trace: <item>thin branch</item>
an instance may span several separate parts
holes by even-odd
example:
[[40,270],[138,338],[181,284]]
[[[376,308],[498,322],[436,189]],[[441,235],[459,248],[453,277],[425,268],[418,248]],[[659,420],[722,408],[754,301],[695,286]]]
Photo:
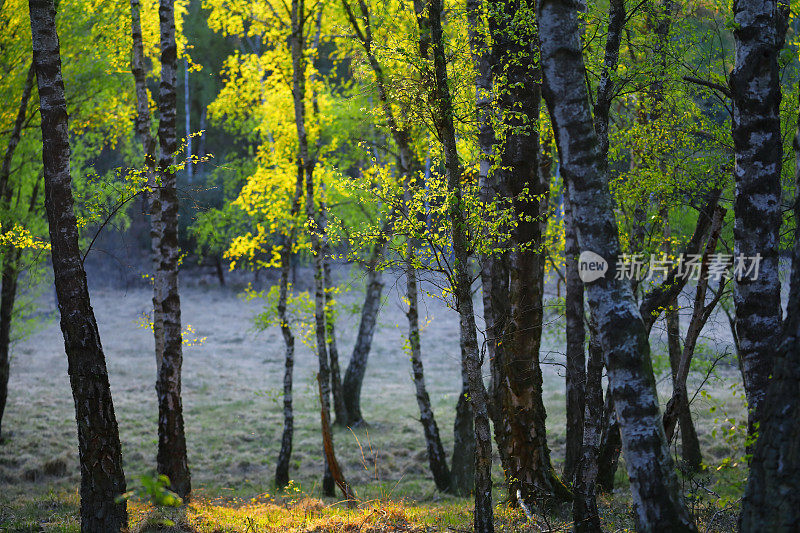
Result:
[[114,217],[120,209],[133,199],[140,195],[144,191],[138,191],[126,199],[125,199],[115,206],[111,213],[106,218],[96,232],[81,259],[81,264],[83,264],[89,252],[91,251],[92,247],[102,231]]
[[681,78],[685,81],[709,88],[719,92],[727,98],[731,100],[732,96],[729,88],[717,83],[692,76],[684,76]]

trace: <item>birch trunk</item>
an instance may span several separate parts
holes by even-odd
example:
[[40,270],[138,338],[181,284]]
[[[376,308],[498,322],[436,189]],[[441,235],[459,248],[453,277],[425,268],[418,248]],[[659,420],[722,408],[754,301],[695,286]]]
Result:
[[494,437],[507,485],[511,486],[509,477],[511,470],[508,454],[511,430],[510,421],[503,409],[504,399],[506,395],[506,369],[508,361],[503,337],[508,326],[511,308],[510,303],[508,253],[498,253],[493,256],[485,257],[482,264],[481,280],[483,291],[484,313],[487,341],[487,353],[490,363],[490,384],[489,393],[490,407],[489,411],[493,422]]
[[86,277],[79,248],[77,222],[74,213],[71,186],[68,116],[62,75],[59,40],[56,32],[55,9],[53,0],[31,0],[29,4],[34,62],[38,85],[42,129],[45,194],[45,205],[49,226],[53,270],[76,415],[81,473],[81,531],[118,532],[127,527],[126,503],[116,503],[115,498],[125,492],[126,486],[122,465],[121,447],[104,355],[94,314],[91,306]]
[[422,0],[413,0],[420,33],[420,50],[424,58],[428,42],[433,56],[433,88],[432,93],[436,127],[443,145],[448,193],[453,196],[449,201],[448,216],[452,226],[452,241],[454,260],[454,270],[451,274],[451,283],[460,319],[460,336],[463,347],[462,362],[469,384],[470,403],[473,410],[475,442],[475,486],[474,530],[481,533],[493,531],[492,483],[491,478],[491,433],[488,414],[486,392],[482,377],[471,288],[472,275],[469,260],[469,248],[461,185],[462,171],[457,149],[453,113],[453,104],[449,87],[441,17],[443,7],[440,0],[429,0],[424,5]]
[[[664,280],[645,295],[640,305],[639,310],[645,325],[648,335],[663,309],[680,294],[688,281],[689,276],[680,276],[677,265],[670,270]],[[701,253],[709,234],[714,213],[717,207],[720,198],[721,190],[717,189],[710,192],[703,207],[699,209],[698,220],[693,235],[683,251],[684,255],[692,255]]]
[[592,333],[586,370],[584,427],[581,453],[576,466],[575,483],[574,482],[575,497],[573,505],[573,515],[576,533],[601,533],[602,529],[600,523],[596,499],[601,431],[603,412],[603,391],[602,386],[603,352],[599,342],[594,319],[589,325]]
[[[613,491],[616,473],[622,448],[621,435],[610,387],[606,387],[601,428],[600,449],[598,457],[598,464],[597,487],[604,492],[609,493]],[[590,346],[595,342],[600,341],[590,340]]]
[[342,395],[344,403],[346,426],[357,427],[365,424],[361,410],[361,392],[372,341],[377,323],[377,318],[382,298],[382,292],[384,287],[382,272],[376,268],[381,254],[385,246],[385,241],[382,237],[379,242],[373,244],[371,255],[367,264],[367,273],[366,288],[357,337],[345,375],[342,388]]
[[[319,267],[323,275],[324,306],[326,341],[327,354],[329,363],[329,386],[332,394],[337,423],[343,425],[348,418],[346,407],[343,397],[338,351],[336,340],[335,325],[332,294],[334,289],[330,263],[331,249],[327,234],[327,214],[325,184],[324,178],[319,178],[319,202],[315,210],[318,216],[312,225],[312,230],[318,231],[318,246],[316,255],[320,260]],[[319,47],[324,9],[325,5],[321,5],[316,13],[315,28],[310,50],[312,57],[316,54]],[[330,459],[334,454],[330,456],[326,453],[327,466],[323,485],[330,488],[330,492],[334,492],[333,483],[340,484],[336,477],[336,473],[330,464]],[[312,117],[318,120],[320,112],[317,92],[312,87],[311,95]],[[313,167],[316,163],[313,158],[308,161],[312,165],[309,171],[313,174]],[[316,72],[313,70],[309,78],[312,82],[316,79]],[[317,138],[316,153],[319,153],[321,138]],[[327,419],[330,420],[330,412]]]
[[[678,414],[678,424],[680,429],[682,461],[686,469],[693,472],[699,472],[702,468],[702,454],[698,437],[692,417],[691,411],[687,402]],[[665,312],[668,341],[668,349],[673,383],[673,387],[677,386],[676,380],[683,350],[681,346],[678,311],[669,310]],[[671,309],[677,309],[677,300],[670,304]]]
[[729,79],[733,108],[732,131],[735,151],[734,254],[761,258],[757,279],[743,278],[735,281],[734,299],[740,363],[749,410],[748,425],[749,433],[753,434],[772,369],[774,349],[779,344],[782,315],[780,295],[779,256],[781,218],[781,185],[780,180],[783,154],[780,121],[781,88],[778,55],[783,45],[787,25],[788,5],[776,0],[735,0],[733,4],[735,51],[735,64]]
[[[382,272],[376,269],[377,262],[386,245],[386,240],[382,239],[373,245],[367,268],[367,286],[357,338],[345,376],[343,386],[344,397],[350,426],[358,426],[365,423],[360,406],[361,391],[380,305],[383,287]],[[398,161],[401,177],[406,180],[415,165],[415,158],[410,142],[410,134],[407,128],[400,125],[389,100],[382,67],[374,53],[370,12],[366,3],[359,1],[360,18],[356,16],[348,0],[342,0],[342,4],[349,22],[366,56],[375,79],[378,96],[385,119],[399,153]]]
[[541,207],[549,185],[540,177],[538,156],[539,148],[538,120],[541,101],[540,85],[541,73],[533,58],[536,54],[534,29],[526,22],[534,17],[534,4],[525,0],[507,0],[493,5],[489,16],[496,73],[494,90],[500,122],[497,147],[500,166],[495,172],[505,175],[497,180],[508,184],[508,193],[518,222],[511,235],[512,246],[509,255],[509,319],[502,337],[504,347],[502,412],[510,429],[505,452],[508,462],[509,495],[513,502],[519,498],[530,510],[538,503],[551,501],[563,496],[559,481],[554,477],[546,436],[545,421],[546,415],[542,395],[542,375],[539,361],[543,316],[544,258],[540,248],[542,241]]
[[[330,476],[335,485],[339,487],[346,501],[349,508],[354,508],[356,504],[355,496],[351,488],[345,479],[335,455],[332,432],[327,412],[323,408],[321,411],[321,432],[323,440],[323,446],[326,462]],[[321,382],[317,374],[320,396],[322,396]]]
[[[22,257],[22,251],[9,246],[4,252],[2,268],[2,289],[0,289],[0,443],[3,443],[2,430],[2,419],[7,399],[10,364],[10,336],[14,315],[14,306],[16,298],[20,271],[20,261]],[[28,207],[23,220],[27,219],[37,208],[39,200],[39,180],[37,179],[30,196]],[[6,200],[4,204],[8,205],[10,200],[9,187],[6,191]]]
[[[475,483],[475,456],[476,446],[474,426],[474,416],[469,394],[469,378],[462,364],[462,380],[461,389],[456,406],[456,410],[453,431],[454,439],[451,464],[451,478],[450,493],[459,496],[467,496],[473,491]],[[466,348],[462,338],[460,344],[461,356],[463,361]]]
[[[136,103],[135,132],[143,146],[145,169],[148,187],[147,196],[149,200],[151,251],[154,270],[157,274],[159,268],[160,242],[162,234],[160,189],[155,158],[156,144],[151,132],[151,118],[146,80],[146,72],[140,14],[140,0],[130,0],[132,39],[131,68],[135,83]],[[153,310],[153,327],[157,368],[160,368],[164,350],[164,335],[163,314],[158,293],[159,284],[154,283]]]
[[602,166],[607,167],[607,159],[609,147],[609,138],[608,134],[610,109],[616,88],[615,78],[619,57],[619,51],[622,34],[626,20],[625,0],[611,0],[609,4],[609,16],[604,53],[604,58],[594,106],[594,128],[597,135]]
[[[486,351],[490,364],[489,413],[492,419],[494,436],[508,486],[509,460],[507,453],[510,429],[507,420],[502,411],[505,360],[502,339],[510,311],[508,285],[509,277],[507,252],[499,250],[482,258],[481,277],[486,338]],[[482,198],[487,205],[493,202],[503,202],[509,193],[499,181],[500,174],[492,171],[495,138],[493,124],[492,55],[490,46],[486,40],[481,19],[483,8],[482,0],[469,0],[467,5],[469,20],[470,49],[476,71],[476,116],[478,123],[478,142],[480,151],[479,174]],[[498,248],[507,247],[509,243],[493,243]]]
[[[683,463],[688,470],[696,472],[702,468],[702,455],[698,437],[694,425],[688,403],[686,401],[685,408],[680,411],[678,418],[681,436],[681,447]],[[665,311],[665,319],[667,334],[668,353],[673,384],[673,389],[678,383],[677,379],[682,353],[680,327],[680,318],[678,312],[678,299],[674,298]],[[664,239],[663,252],[671,255],[672,249],[670,243],[671,234],[668,211],[665,207],[662,211],[662,228]]]
[[[298,137],[299,155],[305,179],[305,200],[306,216],[310,225],[309,234],[312,246],[314,268],[315,338],[319,369],[318,377],[322,415],[325,419],[330,420],[330,371],[327,347],[327,333],[325,311],[325,290],[322,241],[314,189],[314,171],[315,163],[310,156],[306,129],[305,84],[306,63],[305,52],[305,36],[304,31],[306,16],[304,0],[292,0],[291,11],[291,31],[290,42],[292,61],[292,88],[296,128]],[[334,482],[326,457],[323,481],[323,493],[327,496],[335,496]]]
[[292,246],[287,243],[281,253],[281,276],[279,288],[279,301],[277,309],[282,334],[285,346],[285,359],[283,385],[283,413],[284,417],[281,444],[276,466],[275,481],[276,487],[281,488],[286,487],[289,482],[289,463],[291,458],[293,443],[294,416],[293,411],[293,375],[295,338],[287,319],[286,312],[288,285],[288,278],[290,267],[290,252],[285,252]]
[[[696,531],[680,495],[673,462],[669,453],[660,417],[646,331],[629,284],[623,280],[615,280],[613,271],[601,278],[585,285],[591,311],[598,321],[599,337],[608,370],[610,388],[621,430],[638,531]],[[565,0],[544,0],[537,6],[545,96],[553,123],[564,177],[568,187],[581,249],[601,254],[610,265],[616,264],[620,249],[603,160],[594,128],[583,73],[584,69],[575,4]]]
[[33,86],[35,73],[35,65],[31,62],[23,87],[23,91],[20,98],[20,102],[3,159],[2,166],[0,166],[0,198],[2,198],[5,206],[8,206],[11,198],[11,186],[10,182],[11,170],[11,164],[17,147],[21,138],[22,131],[27,114],[27,110]]
[[407,246],[406,277],[406,292],[409,303],[409,308],[407,315],[409,330],[409,345],[411,354],[412,374],[415,387],[416,397],[426,442],[427,453],[430,467],[437,489],[444,492],[449,490],[451,486],[451,476],[444,449],[441,442],[438,426],[436,422],[425,382],[421,350],[418,308],[418,284],[415,269],[413,263],[414,245],[410,241]]
[[333,299],[330,291],[333,289],[333,283],[330,262],[327,255],[323,257],[323,267],[326,299],[326,308],[329,312],[326,315],[327,344],[330,363],[330,369],[331,389],[334,407],[335,420],[334,425],[347,426],[348,414],[343,393],[343,387],[341,375],[336,337],[335,321],[333,317],[334,310],[332,309]]
[[[376,87],[382,110],[399,153],[400,174],[406,177],[418,163],[412,149],[409,129],[401,125],[391,105],[386,88],[383,69],[374,53],[370,14],[367,4],[363,2],[359,2],[362,24],[356,16],[347,0],[341,0],[348,19],[365,54],[375,77]],[[427,53],[422,56],[427,58]]]
[[[619,61],[619,49],[626,19],[625,2],[620,0],[612,0],[609,4],[608,21],[603,63],[594,106],[594,129],[597,135],[602,167],[607,170],[609,142],[608,134],[610,110],[616,88],[614,77]],[[602,418],[597,480],[598,486],[609,493],[612,489],[621,449],[621,439],[612,397],[607,393]],[[598,332],[594,330],[589,345],[599,346]],[[585,14],[586,5],[583,1],[578,9]],[[577,243],[577,229],[575,239],[576,253],[581,253]],[[581,32],[585,30],[582,23]],[[573,276],[578,277],[576,272]]]
[[[279,283],[279,299],[277,310],[281,331],[285,346],[285,361],[283,387],[284,403],[283,407],[284,421],[281,444],[276,467],[275,483],[278,488],[286,487],[289,482],[289,464],[291,457],[293,442],[294,415],[293,410],[293,375],[295,338],[287,317],[287,303],[289,288],[289,282],[294,244],[296,238],[297,228],[293,225],[288,235],[281,250],[281,275]],[[296,218],[299,212],[303,189],[304,171],[299,157],[297,167],[297,176],[290,214],[292,219]]]
[[[198,141],[198,146],[197,150],[198,156],[198,161],[201,162],[204,160],[206,155],[205,150],[205,142],[206,136],[205,132],[206,128],[206,123],[207,107],[201,102],[201,110],[199,124],[199,131],[203,132]],[[202,175],[202,166],[200,170],[195,167],[195,173],[200,172]]]
[[[327,211],[324,199],[319,202],[319,209],[322,246],[323,251],[322,260],[323,275],[324,279],[326,319],[325,321],[327,345],[330,364],[330,372],[331,390],[333,399],[335,418],[334,424],[345,426],[349,419],[346,405],[344,399],[336,336],[334,303],[333,292],[335,288],[333,282],[330,260],[331,252],[330,245],[325,232],[327,225]],[[320,184],[322,195],[324,198],[324,183],[321,179]]]
[[[584,419],[590,407],[586,402],[587,375],[585,350],[584,301],[583,283],[579,277],[578,264],[579,250],[575,225],[569,200],[565,193],[564,200],[565,251],[566,288],[565,304],[566,328],[566,447],[563,479],[568,482],[575,480],[577,464],[585,456]],[[602,388],[599,399],[602,405]]]
[[[741,531],[745,533],[768,531],[779,533],[788,533],[800,530],[800,425],[796,422],[800,416],[800,232],[795,230],[792,258],[790,292],[782,341],[775,355],[775,360],[759,427],[759,436],[756,442],[748,480],[742,504]],[[795,196],[793,208],[795,220],[800,220],[800,127],[794,139],[795,161]]]
[[159,439],[157,460],[159,473],[167,476],[171,483],[170,488],[186,501],[191,491],[191,479],[187,457],[181,394],[182,338],[180,299],[178,289],[178,272],[181,253],[178,240],[178,202],[176,176],[174,170],[174,155],[178,150],[176,131],[176,89],[177,49],[175,37],[174,0],[160,0],[159,12],[161,43],[161,78],[159,100],[159,129],[160,159],[159,164],[162,235],[159,241],[158,267],[156,278],[156,292],[163,315],[164,335],[164,350],[156,385],[159,407]]
[[[486,351],[490,364],[489,412],[492,419],[495,440],[508,487],[510,487],[510,466],[507,452],[510,428],[502,409],[505,378],[505,347],[502,340],[510,315],[508,256],[507,250],[508,242],[495,242],[496,252],[482,256],[481,276],[486,342]],[[480,151],[479,176],[482,199],[487,205],[493,202],[505,203],[509,195],[506,184],[501,183],[504,173],[493,172],[495,137],[493,123],[493,83],[492,66],[496,59],[487,40],[481,15],[486,10],[482,0],[469,0],[467,4],[471,56],[476,72],[476,117],[478,124],[477,138]]]
[[[669,36],[673,15],[673,0],[663,0],[653,3],[647,15],[647,26],[655,35],[654,53],[656,64],[656,77],[649,89],[652,102],[648,114],[649,121],[656,121],[668,111],[665,107],[664,87],[667,74],[668,60]],[[692,419],[688,401],[684,401],[681,406],[678,416],[681,434],[682,461],[684,468],[690,471],[698,471],[701,467],[702,459],[699,443]],[[679,386],[678,373],[682,354],[677,297],[669,301],[665,316],[669,360],[674,387]],[[669,208],[665,206],[661,208],[662,230],[664,241],[662,251],[668,255],[672,253],[670,242]],[[667,430],[667,439],[671,441],[671,436]],[[687,339],[687,344],[697,341]],[[659,165],[660,171],[664,171],[663,167]],[[696,330],[690,326],[690,331]]]
[[214,258],[214,264],[215,272],[221,287],[225,287],[225,280],[224,271],[222,265],[222,254],[217,254]]

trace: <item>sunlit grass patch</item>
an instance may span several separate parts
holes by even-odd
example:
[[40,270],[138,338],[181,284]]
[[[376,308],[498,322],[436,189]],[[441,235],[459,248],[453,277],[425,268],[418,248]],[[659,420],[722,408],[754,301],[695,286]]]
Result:
[[[472,498],[448,498],[433,502],[401,498],[364,500],[352,509],[340,501],[318,499],[299,490],[290,490],[279,495],[261,494],[252,498],[195,496],[189,504],[176,508],[159,508],[143,500],[133,499],[128,502],[130,533],[266,533],[281,532],[314,533],[365,532],[431,532],[466,533],[472,530]],[[51,532],[76,533],[80,531],[78,491],[52,491],[46,495],[22,496],[0,504],[0,531],[6,533]],[[495,528],[498,532],[570,531],[572,523],[571,510],[568,504],[544,512],[535,508],[531,521],[521,509],[499,503],[494,508]],[[726,532],[734,530],[739,502],[706,497],[690,503],[690,509],[701,531]],[[634,521],[632,505],[626,491],[617,491],[613,494],[598,494],[598,504],[603,528],[609,531],[634,531]]]
[[[132,533],[143,533],[157,531],[166,531],[202,533],[235,533],[288,531],[299,532],[337,532],[354,531],[369,532],[446,530],[450,528],[469,528],[472,513],[467,505],[419,506],[403,501],[378,501],[364,502],[351,509],[342,503],[328,504],[316,498],[302,497],[289,500],[283,498],[223,501],[219,500],[206,500],[194,501],[184,508],[164,510],[155,509],[148,504],[133,502],[129,505]],[[165,520],[169,520],[173,525],[164,527]]]

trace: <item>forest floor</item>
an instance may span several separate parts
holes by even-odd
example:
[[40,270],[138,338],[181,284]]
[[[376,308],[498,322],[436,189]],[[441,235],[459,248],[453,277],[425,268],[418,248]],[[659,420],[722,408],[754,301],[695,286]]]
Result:
[[[132,531],[145,530],[164,513],[180,525],[178,531],[461,531],[471,528],[470,500],[439,494],[429,477],[426,454],[403,337],[406,326],[403,305],[392,274],[387,274],[387,295],[382,308],[364,384],[362,406],[368,427],[352,430],[339,427],[334,432],[336,451],[345,475],[363,503],[354,511],[321,496],[322,451],[315,380],[316,360],[308,346],[298,343],[295,372],[295,431],[290,490],[274,493],[273,479],[282,426],[283,341],[276,327],[257,333],[252,318],[263,309],[264,300],[242,298],[240,289],[188,283],[181,292],[183,323],[192,327],[191,339],[204,339],[184,348],[183,395],[189,462],[192,472],[193,502],[180,510],[159,511],[140,501],[130,501]],[[78,531],[79,477],[74,415],[61,336],[51,296],[41,300],[42,325],[30,336],[14,345],[8,405],[3,423],[6,439],[0,446],[0,531]],[[699,521],[711,531],[732,531],[744,474],[742,424],[744,413],[740,382],[732,355],[720,360],[706,380],[713,359],[732,351],[725,317],[711,324],[698,349],[699,370],[692,375],[690,394],[703,381],[703,394],[697,394],[692,405],[706,465],[704,474],[682,478],[683,488]],[[141,476],[153,474],[157,445],[157,408],[154,388],[155,368],[151,331],[143,326],[152,295],[145,287],[126,290],[98,287],[91,295],[108,364],[129,489],[141,487]],[[422,347],[428,388],[446,449],[452,449],[452,427],[460,380],[457,314],[440,301],[428,296],[424,301]],[[556,303],[549,307],[543,354],[544,389],[549,439],[555,469],[560,472],[564,442],[563,318]],[[540,513],[538,525],[527,521],[522,513],[503,506],[502,473],[497,466],[495,476],[498,528],[511,531],[569,528],[569,506]],[[345,369],[357,328],[364,280],[342,273],[345,290],[337,325],[341,365]],[[633,526],[623,463],[617,473],[617,490],[600,498],[601,513],[609,530],[624,530]],[[656,331],[652,344],[662,399],[671,391],[664,343]]]

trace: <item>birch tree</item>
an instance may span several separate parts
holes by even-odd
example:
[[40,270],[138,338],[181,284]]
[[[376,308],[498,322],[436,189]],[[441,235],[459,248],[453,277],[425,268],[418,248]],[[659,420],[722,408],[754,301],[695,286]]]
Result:
[[[633,499],[637,530],[642,531],[697,531],[680,496],[673,462],[668,450],[660,417],[646,331],[629,284],[608,275],[585,285],[587,298],[597,324],[620,428]],[[575,4],[562,0],[544,0],[537,7],[543,74],[543,91],[554,127],[563,174],[568,188],[581,249],[599,254],[611,265],[615,265],[620,253],[618,234],[597,136],[594,130],[586,86],[581,74],[584,70]]]
[[[367,2],[359,2],[357,12],[348,0],[341,0],[345,16],[351,27],[373,74],[380,108],[392,139],[398,151],[397,162],[398,172],[403,180],[410,179],[411,173],[419,168],[419,163],[413,151],[410,126],[404,123],[393,108],[387,84],[387,76],[384,68],[376,54],[376,44],[372,19],[374,15]],[[367,267],[366,291],[356,340],[343,382],[343,391],[349,419],[348,425],[357,426],[364,423],[361,407],[361,392],[384,285],[381,270],[377,268],[378,262],[386,247],[387,238],[379,238],[372,245]],[[409,322],[410,331],[416,327]],[[416,273],[409,274],[416,280]],[[407,269],[414,265],[410,264]]]
[[[795,228],[787,316],[783,326],[781,342],[774,356],[774,362],[761,414],[760,422],[741,510],[741,532],[746,533],[768,531],[788,533],[800,529],[800,462],[797,447],[800,442],[800,426],[796,423],[800,412],[800,317],[800,232]],[[795,195],[793,211],[795,221],[800,220],[800,127],[794,136],[795,164]]]
[[[486,353],[490,363],[491,380],[489,390],[489,410],[502,467],[507,478],[510,471],[509,460],[507,453],[510,428],[502,409],[505,383],[505,345],[502,340],[510,310],[507,242],[496,242],[494,253],[486,253],[481,259],[481,280],[486,341]],[[496,138],[494,129],[495,115],[494,109],[493,66],[496,62],[489,41],[489,32],[485,22],[487,12],[492,9],[501,9],[481,0],[470,0],[467,4],[470,48],[475,74],[475,116],[477,123],[476,137],[479,155],[478,174],[481,197],[483,203],[506,202],[509,194],[507,184],[500,180],[506,177],[505,173],[492,171],[496,166],[495,146]]]
[[[141,20],[140,0],[131,0],[131,34],[132,38],[131,61],[131,71],[134,77],[136,101],[135,131],[142,145],[144,153],[144,164],[148,187],[147,200],[150,222],[151,251],[154,271],[158,272],[159,264],[158,259],[160,252],[160,239],[162,234],[160,193],[156,168],[156,141],[151,134],[151,116],[149,106],[149,94],[146,83],[147,74]],[[153,308],[152,320],[155,343],[155,357],[158,369],[163,359],[164,347],[164,333],[163,312],[158,294],[159,285],[154,283]]]
[[493,289],[493,294],[508,299],[507,316],[494,312],[494,329],[502,348],[500,366],[500,410],[509,430],[505,443],[506,475],[510,482],[510,498],[519,500],[530,509],[538,502],[568,497],[553,473],[545,428],[546,413],[542,397],[542,375],[539,360],[543,319],[544,265],[542,221],[547,215],[549,178],[539,172],[539,116],[541,100],[540,73],[537,61],[534,4],[526,2],[505,1],[491,4],[488,17],[492,40],[493,88],[498,117],[495,128],[495,179],[504,186],[517,221],[510,231],[510,245],[508,255],[508,292],[503,296]]
[[168,476],[173,490],[186,501],[191,491],[191,479],[187,457],[181,394],[182,342],[180,299],[178,289],[178,274],[181,252],[178,241],[178,204],[175,155],[178,150],[176,131],[176,101],[177,47],[175,35],[174,0],[161,0],[159,7],[161,59],[161,78],[159,94],[159,127],[158,132],[160,155],[158,170],[160,181],[157,194],[161,205],[160,217],[161,233],[158,237],[158,250],[155,288],[156,308],[160,308],[163,315],[164,352],[159,365],[156,387],[159,406],[159,422],[158,427],[159,441],[157,459],[159,473]]
[[36,72],[40,104],[46,209],[50,232],[53,271],[76,416],[81,474],[81,527],[83,531],[101,531],[116,532],[128,527],[126,503],[115,501],[126,489],[118,429],[104,355],[94,314],[92,309],[78,241],[77,221],[73,209],[72,180],[70,172],[70,147],[67,108],[61,67],[60,44],[56,29],[56,12],[53,0],[31,0],[29,4],[33,49],[33,62]]
[[585,375],[585,410],[583,418],[585,422],[583,427],[581,452],[575,467],[573,514],[576,533],[597,533],[602,531],[599,517],[596,494],[597,490],[599,451],[601,439],[601,426],[603,411],[603,390],[602,386],[603,352],[600,343],[595,321],[590,318],[590,339]]
[[788,5],[780,0],[738,0],[733,3],[734,35],[736,45],[735,64],[728,80],[733,106],[732,131],[735,153],[734,256],[761,257],[758,278],[738,276],[734,288],[735,320],[740,362],[749,409],[748,426],[750,435],[755,432],[760,408],[772,369],[774,349],[779,344],[782,315],[780,294],[779,257],[781,214],[781,173],[783,150],[780,126],[780,110],[781,94],[778,55],[783,45],[787,25]]
[[[324,419],[330,420],[330,395],[331,391],[330,370],[330,361],[328,355],[326,317],[326,303],[323,256],[323,241],[325,228],[321,224],[315,194],[314,171],[316,164],[310,153],[306,125],[306,77],[305,22],[308,16],[305,6],[304,0],[293,0],[291,7],[291,25],[290,44],[292,67],[292,93],[298,142],[298,164],[304,175],[306,217],[308,225],[308,233],[311,243],[314,278],[314,300],[315,342],[319,368],[320,400]],[[329,496],[334,496],[334,483],[327,460],[323,482],[323,492]]]
[[492,486],[491,479],[491,434],[487,406],[487,396],[482,377],[471,288],[472,282],[466,219],[463,202],[462,179],[462,169],[457,148],[453,115],[453,103],[451,98],[443,38],[442,16],[443,4],[438,0],[414,0],[414,10],[418,21],[419,43],[421,52],[429,45],[431,49],[433,85],[432,93],[436,129],[443,147],[448,194],[448,213],[452,227],[454,270],[450,281],[459,315],[462,352],[462,363],[469,386],[469,391],[474,420],[475,444],[475,494],[474,527],[476,532],[493,532]]
[[[296,222],[291,225],[288,235],[284,236],[282,247],[280,251],[281,263],[281,272],[279,284],[279,299],[277,307],[277,312],[279,323],[285,346],[285,357],[283,387],[283,414],[284,418],[280,449],[276,466],[275,482],[277,487],[283,487],[289,485],[289,466],[292,450],[294,426],[293,393],[293,378],[295,343],[295,337],[287,313],[287,305],[292,256],[297,236],[297,226]],[[302,197],[304,176],[302,167],[298,163],[297,168],[297,177],[291,205],[290,217],[295,220],[299,214]]]
[[[571,482],[575,478],[577,464],[583,455],[585,415],[591,401],[598,400],[597,396],[592,394],[587,401],[587,391],[588,383],[586,349],[585,308],[583,282],[579,278],[578,264],[579,250],[576,230],[569,200],[565,196],[564,205],[565,251],[565,309],[566,367],[565,376],[566,398],[566,438],[564,472],[563,477],[566,482]],[[598,402],[602,405],[602,387]],[[596,406],[591,406],[592,415]]]

